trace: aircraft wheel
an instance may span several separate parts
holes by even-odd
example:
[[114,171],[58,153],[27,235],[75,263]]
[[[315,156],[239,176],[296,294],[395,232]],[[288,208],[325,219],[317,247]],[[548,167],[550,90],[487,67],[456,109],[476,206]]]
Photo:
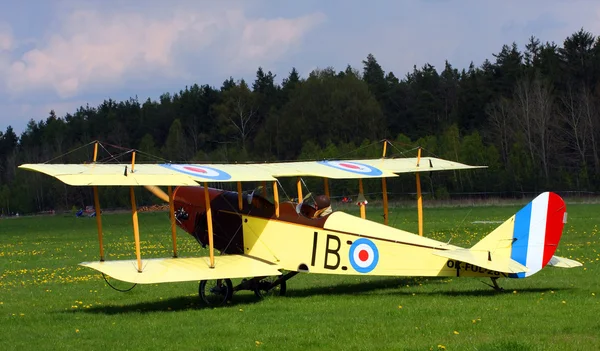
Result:
[[232,299],[233,291],[233,287],[231,279],[217,279],[215,280],[204,280],[200,281],[199,288],[199,294],[204,303],[209,306],[219,306],[225,304]]
[[280,277],[278,276],[271,276],[273,277],[268,277],[261,280],[256,283],[254,287],[254,292],[256,296],[260,298],[264,298],[268,296],[284,296],[286,292],[286,283],[287,282],[283,281],[269,290],[267,290],[270,285]]

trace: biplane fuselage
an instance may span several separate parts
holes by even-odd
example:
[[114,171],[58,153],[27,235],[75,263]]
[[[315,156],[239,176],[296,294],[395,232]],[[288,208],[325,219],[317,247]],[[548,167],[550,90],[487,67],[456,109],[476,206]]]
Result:
[[[420,236],[341,212],[334,212],[324,217],[312,218],[313,209],[306,204],[300,214],[296,210],[297,204],[289,201],[280,203],[278,218],[273,204],[260,195],[253,195],[249,204],[248,195],[243,195],[242,209],[238,205],[238,193],[208,188],[212,213],[214,248],[225,254],[242,254],[275,263],[284,270],[328,274],[366,274],[377,275],[464,276],[501,277],[503,273],[475,265],[432,255],[432,251],[453,250],[458,247]],[[178,225],[204,246],[209,244],[206,215],[204,187],[177,187],[174,192],[175,211],[178,217]]]

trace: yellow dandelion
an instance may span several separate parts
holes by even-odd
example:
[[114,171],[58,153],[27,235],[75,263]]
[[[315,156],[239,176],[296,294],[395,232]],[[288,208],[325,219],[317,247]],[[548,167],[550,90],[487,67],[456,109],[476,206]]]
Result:
[[440,344],[437,345],[438,349],[442,349],[445,350],[446,348],[444,345]]
[[404,307],[400,305],[399,304],[398,308],[401,309]]
[[515,290],[514,289],[513,294],[517,294],[517,291]]
[[456,335],[460,334],[459,333],[459,332],[455,330],[453,333]]
[[78,333],[79,333],[79,329],[75,329],[75,332]]
[[561,303],[566,304],[566,301],[564,300],[561,301],[563,302]]
[[257,340],[255,342],[256,346],[258,346],[262,344],[262,342]]
[[241,312],[243,312],[243,309],[241,308],[238,310]]

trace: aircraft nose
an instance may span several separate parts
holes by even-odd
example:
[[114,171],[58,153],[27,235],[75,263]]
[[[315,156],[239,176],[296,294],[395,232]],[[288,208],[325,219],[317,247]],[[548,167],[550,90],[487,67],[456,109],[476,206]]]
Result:
[[177,224],[183,229],[190,234],[194,234],[195,228],[196,216],[204,214],[205,210],[204,201],[204,188],[200,187],[179,187],[175,189],[174,198],[175,216],[177,220]]

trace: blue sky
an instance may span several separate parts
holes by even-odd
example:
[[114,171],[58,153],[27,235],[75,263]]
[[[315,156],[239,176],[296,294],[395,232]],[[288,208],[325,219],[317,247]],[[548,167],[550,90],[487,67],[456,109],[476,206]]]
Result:
[[373,53],[385,70],[403,77],[414,65],[421,66],[427,62],[441,69],[446,58],[456,68],[466,68],[472,60],[477,66],[514,40],[521,48],[531,35],[560,44],[568,36],[583,27],[594,34],[600,34],[600,2],[584,0],[493,1],[469,0],[378,0],[366,1],[344,0],[246,0],[205,1],[201,0],[133,0],[129,1],[109,0],[24,0],[0,2],[0,131],[11,125],[18,134],[23,131],[29,119],[45,119],[52,108],[60,117],[87,103],[94,106],[109,98],[121,100],[137,95],[140,100],[155,99],[163,92],[174,92],[194,83],[218,86],[230,76],[252,80],[259,65],[276,74],[279,82],[295,66],[304,78],[313,68],[332,66],[340,71],[349,64],[359,69],[368,54]]

